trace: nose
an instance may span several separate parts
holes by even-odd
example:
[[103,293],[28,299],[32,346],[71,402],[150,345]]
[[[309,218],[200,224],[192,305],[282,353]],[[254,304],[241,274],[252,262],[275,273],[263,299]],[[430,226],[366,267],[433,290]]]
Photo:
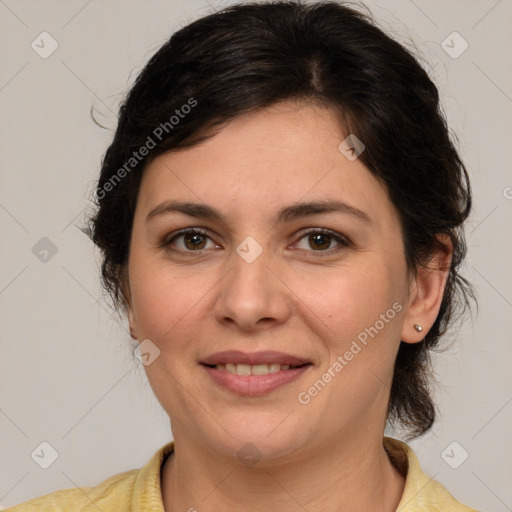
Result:
[[220,291],[215,304],[215,316],[219,322],[232,325],[243,331],[255,331],[264,329],[284,323],[290,315],[291,307],[291,291],[285,284],[283,272],[273,265],[272,257],[264,250],[253,262],[250,258],[245,259],[235,251],[229,261],[229,270],[220,283]]

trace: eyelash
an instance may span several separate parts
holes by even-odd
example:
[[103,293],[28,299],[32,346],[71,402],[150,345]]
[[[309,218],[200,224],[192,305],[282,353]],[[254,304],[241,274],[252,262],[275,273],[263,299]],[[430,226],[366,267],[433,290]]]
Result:
[[[298,240],[299,241],[311,234],[320,234],[329,235],[334,240],[339,243],[341,247],[327,250],[302,250],[316,257],[321,257],[324,255],[330,255],[343,249],[351,246],[351,242],[344,236],[334,231],[324,228],[318,228],[302,233]],[[184,251],[180,249],[170,249],[171,244],[180,236],[188,234],[197,234],[211,239],[208,232],[201,228],[186,228],[176,233],[169,239],[164,240],[160,247],[182,254],[190,255],[191,254],[197,253],[201,254],[205,249],[201,249],[196,251]]]

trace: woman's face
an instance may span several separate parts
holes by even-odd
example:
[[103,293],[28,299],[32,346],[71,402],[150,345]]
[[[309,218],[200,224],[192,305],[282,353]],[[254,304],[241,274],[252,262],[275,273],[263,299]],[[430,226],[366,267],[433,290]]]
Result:
[[[361,439],[384,428],[392,371],[408,306],[409,286],[398,214],[383,187],[357,158],[338,149],[345,138],[332,111],[309,105],[287,102],[243,116],[227,124],[218,134],[200,146],[159,156],[148,165],[141,184],[132,233],[128,272],[131,297],[129,321],[145,355],[147,377],[157,398],[170,417],[174,438],[206,446],[227,457],[246,454],[266,460],[298,456],[336,439]],[[338,209],[314,208],[305,204],[336,202]],[[188,203],[188,209],[173,208],[171,203]],[[202,232],[179,234],[185,228]]]

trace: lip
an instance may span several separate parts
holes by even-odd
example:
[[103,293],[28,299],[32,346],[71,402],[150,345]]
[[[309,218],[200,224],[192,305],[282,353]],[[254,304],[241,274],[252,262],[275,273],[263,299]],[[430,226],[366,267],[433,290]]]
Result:
[[291,366],[300,366],[312,362],[305,359],[292,355],[281,352],[273,351],[262,351],[250,353],[236,350],[230,350],[215,353],[208,356],[200,361],[201,364],[210,366],[220,364],[224,364],[228,363],[235,364],[247,364],[251,365],[264,364],[279,364],[283,365],[287,364]]
[[203,364],[202,366],[209,375],[213,381],[221,387],[239,395],[249,397],[256,397],[265,395],[297,379],[307,371],[313,364],[306,364],[297,368],[291,368],[287,370],[281,370],[275,373],[270,373],[266,375],[239,375],[233,374],[225,370],[219,370],[214,367],[207,366]]

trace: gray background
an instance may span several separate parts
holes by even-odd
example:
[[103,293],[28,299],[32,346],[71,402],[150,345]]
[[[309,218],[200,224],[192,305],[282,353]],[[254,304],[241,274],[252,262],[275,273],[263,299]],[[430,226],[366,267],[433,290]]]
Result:
[[[6,507],[60,489],[96,485],[113,474],[143,466],[157,449],[172,438],[167,417],[150,390],[142,367],[132,355],[135,342],[127,335],[126,322],[113,314],[102,295],[98,275],[98,253],[76,226],[83,223],[102,157],[114,132],[118,103],[147,59],[178,28],[229,3],[211,0],[121,1],[78,0],[58,1],[0,0],[1,65],[0,70],[0,216],[1,234],[0,299],[2,357],[0,361],[0,507]],[[510,371],[512,316],[512,244],[510,233],[512,222],[512,125],[511,0],[480,0],[457,1],[396,0],[367,2],[382,27],[410,46],[412,40],[440,89],[450,127],[458,134],[460,150],[471,174],[476,203],[468,227],[468,259],[464,274],[475,284],[480,304],[479,313],[457,330],[453,348],[436,357],[437,397],[441,413],[432,433],[411,443],[425,471],[445,485],[458,500],[488,512],[512,510],[512,376]],[[47,469],[42,469],[30,456],[46,440],[58,453],[58,459]],[[470,46],[457,58],[450,57],[440,44],[456,30]],[[45,60],[30,45],[34,41],[48,50],[51,42],[38,36],[45,30],[58,42],[58,49]],[[462,50],[461,40],[448,38],[452,53]],[[98,128],[89,117],[92,106],[96,117],[107,129]],[[40,252],[49,246],[46,236],[57,249],[56,254]]]

